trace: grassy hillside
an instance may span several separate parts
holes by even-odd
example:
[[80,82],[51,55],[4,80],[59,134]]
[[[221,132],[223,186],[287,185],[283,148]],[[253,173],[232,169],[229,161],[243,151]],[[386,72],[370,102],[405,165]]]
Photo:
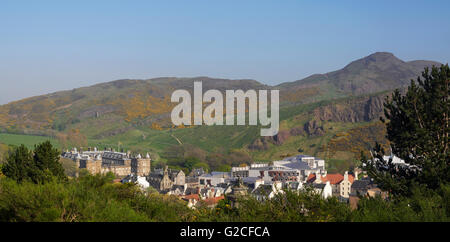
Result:
[[13,145],[17,146],[23,144],[28,148],[34,148],[34,145],[36,145],[45,141],[50,140],[50,141],[55,147],[59,146],[58,142],[54,138],[42,136],[24,135],[10,134],[4,133],[0,133],[0,143],[2,143],[8,145]]

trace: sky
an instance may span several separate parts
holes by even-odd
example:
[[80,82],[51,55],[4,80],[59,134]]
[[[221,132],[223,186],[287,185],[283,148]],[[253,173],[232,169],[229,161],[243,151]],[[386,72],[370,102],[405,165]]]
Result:
[[387,51],[406,61],[419,59],[439,61],[446,64],[450,58],[450,0],[407,1],[345,1],[256,0],[188,1],[88,0],[65,1],[1,0],[0,8],[0,104],[32,96],[76,88],[119,79],[145,79],[159,77],[188,77],[205,76],[235,79],[254,79],[269,85],[298,80],[316,73],[324,73],[339,69],[352,61],[379,51]]

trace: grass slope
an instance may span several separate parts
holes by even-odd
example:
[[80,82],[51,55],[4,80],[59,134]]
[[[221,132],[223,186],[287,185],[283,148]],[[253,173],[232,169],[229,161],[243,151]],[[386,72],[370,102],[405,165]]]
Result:
[[19,146],[19,145],[23,144],[28,148],[34,148],[34,145],[36,145],[45,141],[50,140],[50,141],[54,146],[58,147],[59,145],[56,139],[54,139],[50,137],[43,136],[25,135],[14,134],[0,133],[0,143],[11,145]]

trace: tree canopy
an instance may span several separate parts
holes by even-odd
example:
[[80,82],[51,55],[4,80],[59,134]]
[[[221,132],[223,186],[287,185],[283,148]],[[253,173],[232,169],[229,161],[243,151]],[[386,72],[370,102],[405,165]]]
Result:
[[10,152],[2,169],[4,175],[19,182],[28,181],[36,183],[45,183],[55,178],[60,181],[66,181],[67,177],[64,172],[64,169],[59,161],[60,157],[60,153],[57,149],[53,147],[49,140],[36,146],[35,147],[34,151],[30,151],[23,145],[16,147]]
[[390,98],[386,98],[384,109],[386,119],[381,118],[387,128],[387,137],[390,142],[393,154],[405,161],[406,165],[401,165],[382,159],[385,152],[380,145],[376,146],[371,160],[363,159],[364,167],[370,176],[383,188],[394,194],[411,196],[412,187],[418,185],[433,190],[438,189],[442,186],[449,183],[450,174],[449,163],[450,159],[449,152],[449,96],[450,70],[448,64],[440,67],[432,66],[431,72],[427,67],[422,73],[422,77],[418,77],[416,81],[412,80],[405,94],[397,89]]

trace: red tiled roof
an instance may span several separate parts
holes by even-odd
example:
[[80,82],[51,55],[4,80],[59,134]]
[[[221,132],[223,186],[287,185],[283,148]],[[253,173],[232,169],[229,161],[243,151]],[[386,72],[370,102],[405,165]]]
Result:
[[325,176],[321,178],[321,180],[324,184],[325,183],[328,181],[331,183],[329,184],[337,184],[341,182],[344,178],[344,176],[340,174],[336,173],[338,174],[328,174]]
[[224,196],[218,196],[220,197],[215,197],[207,198],[204,200],[203,201],[208,205],[212,205],[217,204],[220,200],[224,199]]
[[307,182],[314,182],[316,178],[316,175],[311,173],[312,174],[308,174],[310,175],[307,177]]
[[351,184],[352,183],[353,183],[355,179],[354,175],[352,174],[348,174],[348,178]]
[[188,200],[193,199],[197,200],[198,202],[200,199],[198,194],[191,194],[189,195],[182,196],[182,199]]
[[[327,174],[326,176],[322,176],[321,178],[321,182],[324,183],[325,183],[329,180],[330,184],[338,184],[343,181],[344,177],[343,175],[337,173],[335,174]],[[314,174],[310,174],[307,179],[307,182],[314,182],[316,179],[316,175]],[[354,180],[354,176],[352,174],[348,174],[348,178],[351,184]]]

